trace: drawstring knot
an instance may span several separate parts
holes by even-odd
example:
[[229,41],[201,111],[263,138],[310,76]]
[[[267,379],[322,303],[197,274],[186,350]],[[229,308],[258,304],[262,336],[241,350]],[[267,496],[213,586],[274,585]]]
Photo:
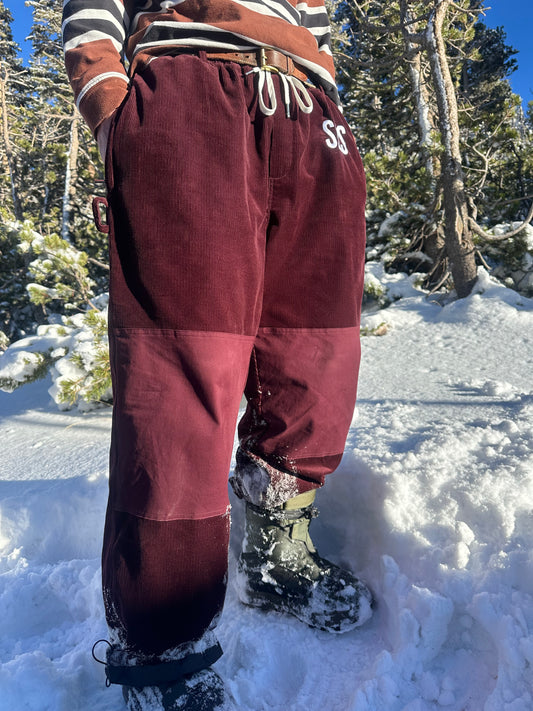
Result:
[[[313,109],[313,105],[311,97],[305,85],[301,80],[294,76],[283,73],[275,67],[268,65],[264,65],[250,70],[245,74],[250,74],[254,73],[258,74],[258,96],[260,109],[264,115],[269,116],[273,115],[277,109],[277,101],[272,74],[275,73],[280,77],[285,108],[286,117],[290,119],[290,98],[291,88],[294,97],[301,111],[305,113],[311,113]],[[265,102],[265,95],[264,95],[265,83],[269,106]]]

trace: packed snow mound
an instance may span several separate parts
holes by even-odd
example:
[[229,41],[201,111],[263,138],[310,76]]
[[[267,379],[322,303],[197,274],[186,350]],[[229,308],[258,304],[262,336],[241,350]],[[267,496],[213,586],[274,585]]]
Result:
[[[378,602],[373,617],[366,625],[340,636],[312,630],[293,619],[244,607],[237,601],[235,566],[244,519],[240,503],[234,499],[228,597],[217,632],[225,652],[217,665],[242,711],[529,711],[533,709],[533,361],[533,302],[481,275],[475,295],[446,305],[417,291],[415,278],[380,274],[395,302],[387,309],[364,316],[363,325],[370,328],[376,319],[387,324],[386,336],[365,338],[357,407],[342,463],[316,499],[322,515],[313,522],[312,535],[322,555],[351,568],[370,585]],[[12,394],[0,393],[0,555],[0,612],[3,621],[0,642],[0,711],[114,711],[124,708],[119,688],[106,689],[103,668],[91,659],[91,644],[106,635],[99,584],[99,551],[106,496],[110,411],[59,413],[49,401],[46,382],[32,384]]]

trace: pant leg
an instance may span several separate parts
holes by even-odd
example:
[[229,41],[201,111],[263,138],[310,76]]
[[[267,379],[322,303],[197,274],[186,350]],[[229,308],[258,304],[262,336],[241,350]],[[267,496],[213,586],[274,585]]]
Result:
[[309,115],[299,112],[297,121],[288,121],[279,115],[272,138],[270,219],[267,234],[264,298],[260,326],[255,342],[246,390],[248,407],[239,427],[240,445],[235,476],[232,482],[238,494],[259,505],[276,506],[299,493],[322,485],[326,475],[334,470],[340,462],[354,409],[360,356],[359,329],[364,273],[365,226],[364,211],[366,192],[363,168],[354,139],[337,107],[319,90],[312,90],[314,109]]
[[241,66],[205,61],[195,56],[160,57],[134,79],[132,88],[112,127],[106,167],[110,210],[110,258],[111,272],[109,327],[114,399],[109,498],[103,549],[103,585],[107,617],[114,639],[140,657],[150,657],[200,638],[221,610],[225,588],[229,523],[227,483],[236,420],[261,309],[264,267],[267,179],[259,124],[251,121],[248,111],[254,91]]

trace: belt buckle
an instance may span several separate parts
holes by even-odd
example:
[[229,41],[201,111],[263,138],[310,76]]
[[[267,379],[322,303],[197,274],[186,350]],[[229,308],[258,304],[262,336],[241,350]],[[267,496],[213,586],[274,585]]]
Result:
[[267,48],[263,47],[261,47],[259,51],[259,56],[260,68],[262,69],[269,66],[268,64],[266,52]]
[[261,47],[259,50],[259,57],[260,69],[274,73],[281,73],[280,69],[268,63],[267,53],[266,55],[267,50],[274,49],[270,47]]

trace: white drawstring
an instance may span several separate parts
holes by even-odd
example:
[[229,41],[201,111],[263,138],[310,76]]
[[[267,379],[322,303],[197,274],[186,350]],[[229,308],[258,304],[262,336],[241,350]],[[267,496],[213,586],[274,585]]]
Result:
[[[313,105],[311,96],[305,85],[301,80],[294,76],[285,74],[274,68],[265,67],[255,67],[246,73],[258,73],[258,96],[260,109],[264,115],[269,116],[273,115],[277,109],[277,100],[272,76],[273,72],[280,76],[286,116],[290,119],[290,90],[291,88],[296,101],[302,112],[307,113],[311,113],[313,109]],[[266,86],[269,104],[268,107],[265,102],[264,91],[266,81]]]
[[294,76],[281,74],[280,76],[288,82],[292,87],[294,96],[301,111],[305,113],[311,113],[313,109],[313,104],[311,96],[306,86],[301,80]]
[[[263,114],[267,116],[273,115],[277,108],[277,101],[271,72],[262,69],[258,67],[256,67],[247,72],[247,74],[258,73],[258,95],[260,108]],[[270,106],[266,106],[264,98],[264,89],[265,81],[266,79],[267,90]]]

